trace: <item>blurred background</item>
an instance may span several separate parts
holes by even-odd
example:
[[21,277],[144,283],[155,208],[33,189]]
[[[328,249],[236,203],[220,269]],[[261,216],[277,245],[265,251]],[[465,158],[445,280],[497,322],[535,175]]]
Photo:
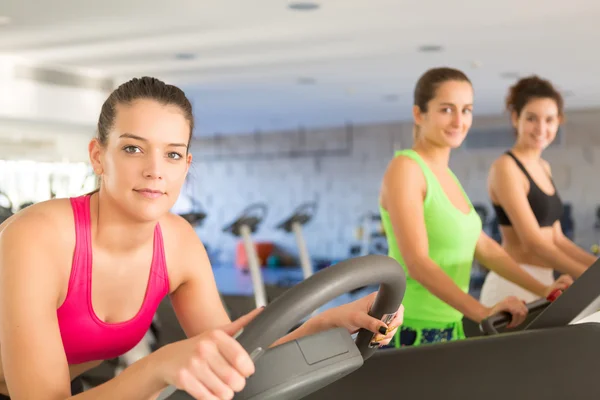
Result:
[[274,269],[299,266],[296,236],[276,226],[292,214],[296,207],[310,201],[314,206],[312,217],[303,227],[306,247],[316,269],[359,254],[387,252],[378,213],[378,192],[384,170],[395,150],[412,146],[411,98],[417,78],[428,68],[443,65],[461,69],[471,78],[475,91],[474,125],[464,145],[452,154],[451,166],[480,212],[486,230],[498,238],[486,182],[490,162],[512,145],[514,136],[502,104],[509,86],[522,76],[535,73],[554,82],[565,97],[568,120],[544,157],[551,163],[556,185],[567,204],[563,222],[565,232],[586,249],[598,242],[597,208],[600,203],[600,190],[596,180],[600,164],[600,80],[598,76],[600,3],[590,0],[464,1],[338,0],[299,2],[277,0],[245,1],[138,0],[93,2],[78,0],[3,0],[0,4],[0,184],[2,213],[10,214],[30,204],[51,198],[79,195],[94,188],[95,181],[88,164],[87,144],[92,137],[102,103],[117,85],[136,76],[151,75],[181,87],[193,102],[197,124],[191,149],[195,162],[174,212],[188,215],[208,249],[214,267],[244,270],[247,263],[240,237],[222,230],[252,204],[261,203],[267,210],[252,237],[257,244],[261,265]]

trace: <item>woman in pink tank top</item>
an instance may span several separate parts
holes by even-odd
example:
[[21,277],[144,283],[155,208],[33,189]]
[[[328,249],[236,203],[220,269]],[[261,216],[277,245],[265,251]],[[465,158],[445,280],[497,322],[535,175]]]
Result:
[[[88,148],[91,163],[100,181],[100,190],[77,198],[52,200],[29,207],[0,225],[0,398],[40,400],[68,398],[83,391],[75,378],[104,360],[121,356],[139,343],[149,328],[159,303],[168,294],[187,339],[167,345],[134,363],[113,379],[78,395],[82,399],[152,399],[171,384],[198,399],[229,399],[243,388],[246,380],[255,371],[251,358],[232,336],[261,311],[257,309],[232,323],[223,308],[205,249],[190,224],[169,212],[178,197],[192,160],[189,150],[194,124],[191,104],[181,90],[153,78],[144,77],[126,82],[111,94],[103,105],[98,122],[98,136],[91,141]],[[365,328],[375,333],[380,344],[387,345],[402,321],[402,306],[389,326],[367,315],[375,295],[371,295],[354,302],[320,313],[277,343],[284,342],[334,327],[343,327],[352,332]]]

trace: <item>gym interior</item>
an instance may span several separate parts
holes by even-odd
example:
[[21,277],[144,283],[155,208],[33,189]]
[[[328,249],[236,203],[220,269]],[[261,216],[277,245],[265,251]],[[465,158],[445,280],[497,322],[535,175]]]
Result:
[[[87,146],[97,133],[98,116],[106,98],[118,85],[134,77],[153,76],[181,88],[193,104],[195,126],[189,149],[194,159],[172,212],[187,219],[206,248],[221,299],[232,320],[273,301],[306,280],[348,260],[371,255],[388,256],[388,243],[379,208],[382,178],[396,151],[411,148],[414,139],[413,94],[418,77],[430,68],[445,66],[459,69],[469,76],[474,90],[473,124],[460,147],[452,150],[449,163],[481,219],[483,231],[499,243],[503,241],[487,187],[491,164],[514,144],[515,132],[504,104],[507,91],[519,78],[534,74],[551,80],[564,99],[565,118],[553,142],[544,150],[543,157],[551,166],[552,180],[564,203],[560,223],[564,234],[578,246],[595,255],[600,243],[600,188],[594,183],[600,167],[600,81],[597,74],[600,3],[591,1],[532,0],[522,3],[512,0],[496,3],[469,0],[457,3],[437,1],[413,2],[362,0],[300,2],[267,0],[256,2],[233,0],[207,2],[140,0],[98,2],[9,0],[0,3],[0,223],[36,203],[86,194],[98,188],[98,178],[91,165]],[[142,344],[117,359],[107,360],[83,376],[87,389],[106,382],[144,354],[186,337],[165,297]],[[315,308],[314,314],[379,290],[378,283],[357,286]],[[474,261],[468,293],[478,300],[488,270]],[[523,399],[516,387],[488,387],[470,377],[471,387]],[[385,357],[381,360],[399,378],[410,368]],[[480,326],[465,319],[466,336],[481,336]],[[356,393],[329,392],[321,398],[358,398]],[[453,359],[477,350],[452,346]],[[407,366],[420,362],[416,349],[408,349]],[[245,398],[293,398],[291,391],[272,397],[266,394]],[[525,343],[555,343],[545,336]],[[595,296],[587,304],[570,307],[581,311],[597,300]],[[162,398],[190,398],[184,393],[173,393]],[[578,341],[576,334],[569,332],[565,340]],[[501,377],[495,385],[504,385],[511,381]],[[433,372],[422,379],[437,379]]]

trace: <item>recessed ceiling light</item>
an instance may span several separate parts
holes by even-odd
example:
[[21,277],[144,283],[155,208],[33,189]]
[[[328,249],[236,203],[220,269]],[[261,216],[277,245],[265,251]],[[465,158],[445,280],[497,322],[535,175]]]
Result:
[[296,11],[310,11],[318,9],[320,7],[317,3],[311,2],[293,2],[288,5],[288,9],[289,8]]
[[443,46],[439,45],[423,45],[418,48],[419,53],[420,52],[439,52],[443,50]]
[[176,59],[181,60],[192,60],[196,58],[196,55],[192,53],[189,53],[184,52],[180,53],[177,53],[175,56]]
[[477,68],[481,68],[482,66],[482,62],[478,60],[473,60],[471,63],[472,68],[477,69]]
[[520,76],[518,72],[510,71],[506,71],[508,72],[504,72],[500,73],[500,77],[504,79],[518,79]]
[[0,14],[0,25],[5,25],[10,23],[11,22],[11,18],[7,16],[1,16]]
[[297,83],[301,85],[313,85],[317,82],[316,81],[314,78],[308,77],[300,77],[299,79],[298,77]]

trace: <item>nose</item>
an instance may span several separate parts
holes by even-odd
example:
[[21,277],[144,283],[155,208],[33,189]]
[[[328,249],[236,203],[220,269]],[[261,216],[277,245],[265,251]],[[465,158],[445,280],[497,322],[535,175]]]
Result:
[[150,179],[163,179],[163,158],[158,152],[154,152],[149,154],[146,158],[143,173],[144,177]]
[[462,117],[463,117],[461,113],[454,113],[453,115],[452,122],[452,126],[455,127],[460,127],[462,124]]
[[536,136],[537,135],[545,131],[545,126],[544,122],[535,122],[537,123],[533,124],[533,132]]

